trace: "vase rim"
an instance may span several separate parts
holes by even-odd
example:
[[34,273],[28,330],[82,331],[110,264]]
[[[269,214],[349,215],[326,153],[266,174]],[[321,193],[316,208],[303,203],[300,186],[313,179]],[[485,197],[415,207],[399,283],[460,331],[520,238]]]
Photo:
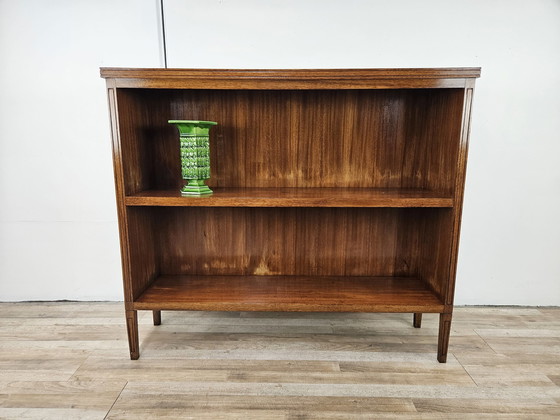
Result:
[[210,125],[216,125],[219,123],[212,121],[208,121],[190,120],[168,120],[168,123],[173,124],[178,124],[182,123],[187,124],[191,124]]

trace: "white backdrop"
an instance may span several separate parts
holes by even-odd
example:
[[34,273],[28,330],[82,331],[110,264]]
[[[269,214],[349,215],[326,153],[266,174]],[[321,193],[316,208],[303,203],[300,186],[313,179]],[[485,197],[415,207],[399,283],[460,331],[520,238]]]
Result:
[[[168,67],[229,68],[305,68],[482,66],[482,79],[477,79],[457,283],[456,304],[560,305],[560,200],[560,4],[557,0],[381,1],[279,0],[275,1],[243,0],[200,1],[164,0]],[[122,300],[121,278],[108,118],[103,80],[98,77],[99,66],[163,67],[159,0],[0,0],[0,300]]]

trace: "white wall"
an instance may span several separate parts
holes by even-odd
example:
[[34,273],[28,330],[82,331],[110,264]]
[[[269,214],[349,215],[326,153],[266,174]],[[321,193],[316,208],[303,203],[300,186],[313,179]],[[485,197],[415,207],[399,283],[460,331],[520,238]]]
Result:
[[[477,80],[457,284],[456,304],[503,304],[560,305],[560,223],[554,221],[560,207],[560,71],[560,4],[557,0],[398,1],[240,0],[202,1],[164,0],[169,67],[230,68],[312,68],[482,66],[482,78]],[[158,0],[70,1],[0,0],[0,300],[57,299],[121,299],[121,281],[104,81],[98,78],[98,66],[161,67]]]
[[122,299],[121,277],[107,104],[104,80],[99,77],[99,66],[160,66],[157,4],[152,0],[49,0],[0,0],[0,300],[107,299]]

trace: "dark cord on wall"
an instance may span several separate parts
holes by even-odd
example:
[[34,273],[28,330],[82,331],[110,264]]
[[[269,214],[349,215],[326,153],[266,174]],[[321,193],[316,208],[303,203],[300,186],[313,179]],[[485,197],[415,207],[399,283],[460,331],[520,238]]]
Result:
[[162,33],[163,49],[164,64],[165,68],[168,68],[167,61],[166,37],[165,29],[164,10],[163,0],[160,0],[161,22]]

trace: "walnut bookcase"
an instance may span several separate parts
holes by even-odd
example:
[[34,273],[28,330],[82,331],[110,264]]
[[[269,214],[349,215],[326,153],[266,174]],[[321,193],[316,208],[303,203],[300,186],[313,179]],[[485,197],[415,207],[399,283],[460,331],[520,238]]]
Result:
[[[446,362],[451,320],[472,98],[475,80],[480,74],[480,68],[320,70],[213,70],[101,68],[101,76],[106,79],[110,110],[123,272],[125,307],[131,359],[139,358],[137,310],[153,310],[155,325],[160,323],[162,310],[413,312],[415,327],[420,327],[422,313],[440,313],[437,360]],[[178,132],[167,121],[171,119],[211,120],[219,122],[210,135],[213,196],[181,197],[181,187]]]

